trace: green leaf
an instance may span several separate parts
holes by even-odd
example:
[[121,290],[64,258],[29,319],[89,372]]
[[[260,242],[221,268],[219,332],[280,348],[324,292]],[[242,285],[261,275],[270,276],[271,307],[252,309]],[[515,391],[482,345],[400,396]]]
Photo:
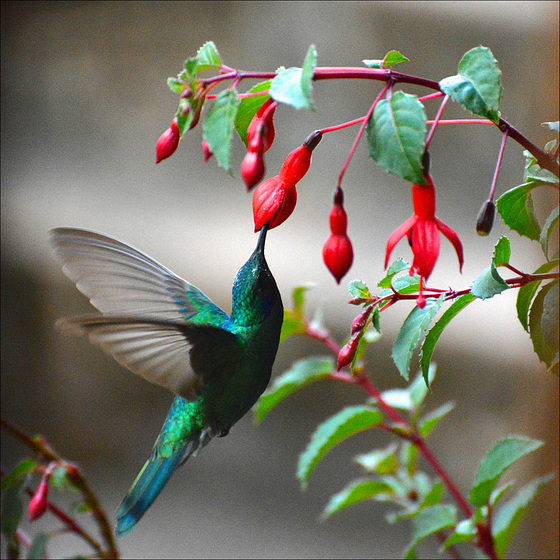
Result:
[[313,71],[316,64],[317,54],[315,47],[311,45],[307,53],[304,61],[303,68],[291,67],[280,72],[272,81],[270,87],[270,95],[276,101],[290,105],[297,109],[306,109],[315,110],[311,96]]
[[419,288],[420,277],[416,274],[412,275],[408,274],[404,274],[393,279],[391,283],[392,287],[391,289],[384,289],[380,294],[380,298],[391,294],[393,290],[401,294],[409,294],[417,292]]
[[558,205],[551,213],[548,217],[543,226],[541,232],[539,240],[544,254],[548,260],[548,244],[549,238],[552,232],[557,225],[559,220],[559,211],[560,207]]
[[509,238],[502,236],[495,245],[493,256],[493,262],[496,267],[501,265],[508,264],[511,256],[511,248]]
[[419,408],[421,404],[422,404],[435,377],[437,368],[435,364],[431,363],[428,369],[428,374],[424,379],[420,373],[415,378],[413,382],[409,385],[408,390],[414,408]]
[[470,494],[470,499],[473,504],[480,507],[488,503],[491,494],[500,476],[514,463],[526,455],[542,446],[543,442],[525,437],[517,436],[511,436],[501,440],[495,445],[481,462],[475,484],[472,488]]
[[532,179],[507,191],[496,200],[497,209],[506,225],[521,235],[537,241],[540,239],[541,228],[535,216],[531,192],[535,188],[542,185],[542,182],[533,180]]
[[383,288],[391,288],[392,282],[392,278],[398,273],[402,271],[410,269],[410,265],[400,257],[391,264],[387,270],[387,274],[382,280],[378,282],[377,286]]
[[354,481],[341,491],[331,497],[322,514],[322,520],[325,520],[333,514],[357,502],[373,498],[377,495],[382,494],[387,494],[392,495],[393,493],[391,486],[383,482],[366,479],[359,479]]
[[291,368],[275,379],[273,384],[266,392],[261,395],[256,404],[254,410],[256,422],[260,422],[274,407],[291,394],[317,380],[326,378],[337,368],[333,358],[314,356],[314,357],[302,359],[294,363]]
[[231,139],[237,108],[239,101],[235,90],[224,90],[217,95],[211,108],[203,123],[203,135],[215,157],[219,165],[231,174],[230,163]]
[[[542,281],[540,280],[536,280],[529,283],[519,289],[516,303],[517,315],[523,327],[527,332],[529,331],[528,318],[530,304]],[[538,274],[550,272],[550,270],[559,266],[559,260],[553,260],[544,264],[535,270],[534,274]]]
[[454,532],[448,537],[443,546],[444,549],[446,549],[453,545],[463,542],[471,542],[477,533],[477,528],[473,517],[460,521],[457,525]]
[[488,299],[500,293],[509,288],[508,284],[502,279],[493,263],[492,263],[490,267],[484,270],[474,281],[471,288],[471,294],[476,297],[482,299]]
[[285,309],[284,314],[280,337],[280,343],[282,343],[288,338],[295,335],[305,334],[307,330],[306,324],[304,323],[302,319],[298,317],[290,310]]
[[[246,146],[248,142],[247,137],[247,129],[251,121],[259,109],[267,100],[270,97],[268,93],[261,96],[254,96],[242,98],[239,104],[235,118],[235,129]],[[271,79],[256,85],[249,90],[248,93],[256,93],[262,91],[266,91],[270,89]]]
[[529,331],[535,352],[538,356],[540,361],[543,362],[550,368],[558,351],[558,328],[559,314],[558,310],[559,296],[559,282],[556,280],[542,287],[536,296],[532,304],[529,316]]
[[396,452],[398,447],[397,443],[392,443],[384,449],[377,449],[367,453],[356,456],[354,460],[368,473],[376,473],[382,475],[394,475],[398,467],[398,460],[396,456]]
[[427,334],[422,347],[420,358],[421,368],[425,379],[427,376],[432,355],[440,336],[445,328],[454,317],[476,298],[472,293],[466,293],[455,300],[447,310],[443,313],[441,317],[434,325]]
[[435,505],[420,510],[414,520],[414,524],[412,540],[405,554],[408,555],[415,546],[422,540],[427,537],[444,529],[456,526],[456,510],[454,506],[448,505]]
[[390,50],[385,56],[383,60],[382,66],[386,68],[390,68],[396,64],[404,62],[408,62],[410,59],[403,55],[399,52],[395,50]]
[[211,41],[207,41],[197,52],[196,60],[198,61],[197,68],[197,72],[203,71],[209,69],[216,68],[220,68],[222,64],[216,45]]
[[499,109],[502,93],[500,78],[501,72],[490,49],[481,46],[472,49],[465,54],[459,64],[457,75],[445,78],[439,82],[442,91],[472,113],[485,117],[497,124],[499,120]]
[[414,307],[410,314],[406,318],[398,334],[393,347],[392,356],[393,360],[402,376],[408,381],[410,363],[413,353],[432,320],[443,304],[444,297],[443,295],[438,298],[427,298],[424,308]]
[[427,414],[420,420],[418,424],[418,428],[419,434],[423,437],[427,437],[432,431],[443,417],[455,407],[455,403],[449,402],[444,404]]
[[519,523],[524,515],[528,507],[536,495],[555,475],[550,475],[536,478],[519,491],[517,495],[508,502],[494,514],[493,519],[492,531],[496,553],[498,558],[503,558]]
[[4,489],[2,493],[1,510],[1,520],[2,534],[12,546],[17,547],[17,541],[15,537],[16,530],[21,522],[23,514],[23,506],[22,501],[24,489],[27,477],[25,476],[20,476]]
[[[559,178],[549,170],[541,168],[535,156],[525,149],[522,154],[526,157],[524,176],[525,183],[533,180],[551,186],[556,186],[559,182]],[[545,151],[551,151],[558,141],[554,140],[545,146]]]
[[360,280],[354,280],[349,283],[348,289],[350,293],[354,298],[367,299],[371,298],[371,294],[368,288],[364,282]]
[[188,86],[184,82],[177,78],[170,77],[167,79],[167,83],[169,87],[173,92],[177,94],[181,94],[186,88]]
[[35,469],[37,465],[36,461],[30,458],[26,458],[21,461],[9,474],[2,479],[0,488],[3,493],[9,485],[10,486],[17,482],[21,477],[25,477]]
[[559,131],[560,122],[559,121],[555,121],[553,122],[546,122],[542,123],[542,126],[546,126],[547,127],[552,131],[558,133],[559,133],[560,129]]
[[392,175],[416,184],[426,184],[422,160],[424,152],[424,145],[426,130],[426,115],[424,107],[416,96],[398,91],[387,98],[380,101],[376,106],[367,124],[367,132],[370,155],[379,166]]
[[371,429],[382,423],[383,419],[383,414],[373,407],[359,406],[347,407],[320,425],[314,433],[306,450],[300,455],[297,472],[297,476],[303,489],[307,488],[309,476],[325,454],[342,441],[359,432]]
[[36,534],[31,545],[28,550],[26,558],[30,560],[40,559],[46,558],[46,550],[50,536],[48,534],[40,532],[41,533]]

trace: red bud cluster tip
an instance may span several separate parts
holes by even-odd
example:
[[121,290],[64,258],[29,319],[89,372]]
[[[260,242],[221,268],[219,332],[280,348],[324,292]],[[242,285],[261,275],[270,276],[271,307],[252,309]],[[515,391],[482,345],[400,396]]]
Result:
[[331,233],[324,245],[322,253],[325,264],[335,279],[339,284],[343,276],[347,273],[351,266],[353,261],[353,251],[352,244],[346,232],[347,228],[347,216],[343,206],[343,197],[341,188],[337,187],[334,199],[334,204],[329,217]]
[[159,138],[156,145],[156,164],[172,155],[176,150],[178,146],[180,138],[180,132],[177,123],[177,118],[175,117],[172,121],[170,126]]
[[304,144],[293,151],[286,158],[278,175],[266,180],[258,186],[253,195],[253,213],[256,233],[268,222],[271,229],[281,224],[290,216],[294,209],[297,201],[296,185],[304,176],[310,166],[312,151],[321,139],[321,133],[316,131],[308,138]]
[[42,516],[46,511],[48,506],[48,502],[47,498],[48,494],[48,476],[43,476],[35,493],[28,505],[28,513],[29,521],[31,522]]
[[265,103],[261,106],[251,121],[247,129],[247,153],[241,165],[241,175],[249,191],[261,180],[265,173],[264,154],[270,147],[274,141],[275,133],[273,117],[277,104],[270,96]]

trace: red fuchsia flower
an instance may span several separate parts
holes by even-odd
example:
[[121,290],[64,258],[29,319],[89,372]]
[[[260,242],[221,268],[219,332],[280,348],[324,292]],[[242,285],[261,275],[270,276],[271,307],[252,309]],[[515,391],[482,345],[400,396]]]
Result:
[[431,177],[427,174],[428,185],[414,184],[412,188],[412,194],[414,214],[392,233],[389,238],[386,246],[385,267],[386,269],[392,251],[400,239],[407,235],[414,256],[413,263],[409,274],[417,273],[420,277],[419,296],[417,300],[417,305],[422,308],[426,302],[422,292],[424,283],[431,275],[439,254],[440,244],[439,231],[452,243],[457,255],[461,271],[463,264],[463,248],[458,236],[451,228],[435,216],[435,189]]
[[172,121],[170,126],[159,138],[156,145],[156,164],[172,155],[176,150],[178,146],[180,138],[180,131],[177,124],[177,118],[175,117]]
[[213,153],[210,148],[206,140],[202,140],[201,146],[203,151],[204,159],[204,161],[206,164],[208,160],[212,157]]
[[341,187],[337,187],[334,199],[334,204],[329,217],[331,233],[324,245],[322,251],[324,263],[335,279],[338,284],[339,284],[343,276],[347,273],[353,262],[353,251],[352,244],[347,234],[347,216],[343,206],[343,195]]
[[269,97],[258,110],[251,121],[247,129],[247,133],[248,147],[250,147],[251,142],[255,136],[261,137],[263,141],[263,152],[266,152],[271,146],[274,140],[275,134],[275,130],[273,121],[273,117],[277,104],[273,99]]
[[255,227],[255,232],[259,231],[269,221],[269,229],[276,227],[282,223],[290,216],[294,209],[297,201],[297,192],[295,186],[300,179],[304,176],[310,166],[312,151],[320,141],[322,134],[318,130],[310,135],[304,144],[293,151],[286,158],[278,175],[266,180],[258,186],[253,195],[253,212]]

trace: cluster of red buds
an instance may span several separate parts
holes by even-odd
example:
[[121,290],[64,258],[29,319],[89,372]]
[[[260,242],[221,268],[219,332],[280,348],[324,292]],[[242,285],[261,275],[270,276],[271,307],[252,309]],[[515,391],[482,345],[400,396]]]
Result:
[[263,178],[265,171],[264,158],[264,154],[271,146],[274,140],[275,132],[273,117],[277,104],[270,96],[265,103],[261,106],[251,121],[247,129],[247,152],[241,165],[241,175],[245,183],[248,190],[250,190]]
[[286,158],[278,175],[270,178],[261,183],[256,189],[253,196],[253,214],[255,226],[255,232],[259,231],[269,221],[269,229],[276,227],[285,221],[291,214],[295,207],[297,199],[296,185],[303,177],[310,167],[312,152],[322,138],[322,133],[315,130],[302,145],[291,152]]
[[331,234],[326,241],[322,251],[324,263],[335,279],[338,284],[351,267],[353,260],[353,251],[352,244],[347,234],[347,216],[343,206],[343,193],[341,187],[337,186],[334,197],[334,204],[329,216]]

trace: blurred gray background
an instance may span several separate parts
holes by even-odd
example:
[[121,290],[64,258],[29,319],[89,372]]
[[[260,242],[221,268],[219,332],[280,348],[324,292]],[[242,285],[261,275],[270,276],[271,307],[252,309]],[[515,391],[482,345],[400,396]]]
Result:
[[[233,275],[255,247],[250,201],[238,173],[244,150],[236,139],[232,177],[201,157],[199,128],[189,132],[172,158],[155,167],[155,143],[172,118],[178,102],[165,83],[206,40],[214,40],[226,64],[239,69],[273,71],[279,66],[300,66],[310,43],[317,46],[320,66],[360,66],[363,58],[378,58],[395,48],[412,60],[398,70],[438,80],[454,73],[464,52],[481,44],[491,48],[503,73],[502,115],[541,146],[552,137],[539,123],[558,119],[558,2],[2,2],[2,416],[31,434],[43,433],[62,455],[80,464],[111,516],[150,452],[172,398],[166,391],[135,378],[83,339],[67,339],[53,328],[57,317],[91,310],[86,300],[64,276],[48,248],[47,232],[60,225],[103,231],[141,249],[205,291],[218,304],[229,312]],[[312,386],[282,404],[257,428],[248,414],[225,439],[217,440],[178,472],[134,531],[119,541],[123,557],[399,557],[410,537],[409,524],[387,525],[385,505],[361,503],[320,524],[318,518],[329,497],[361,474],[351,457],[389,441],[381,434],[357,436],[330,453],[313,473],[308,491],[301,494],[295,477],[296,461],[316,426],[344,405],[364,401],[358,390],[331,382]],[[547,446],[527,458],[505,478],[523,482],[558,468],[558,379],[545,373],[515,315],[515,293],[508,292],[485,302],[473,303],[446,331],[433,357],[440,369],[429,408],[452,399],[458,405],[431,439],[431,447],[465,494],[472,485],[480,459],[498,439],[514,432],[546,440]],[[358,277],[373,287],[381,277],[386,237],[411,214],[409,187],[374,166],[362,142],[343,182],[356,262],[339,287],[321,263],[335,181],[357,130],[328,134],[315,152],[312,168],[298,186],[299,203],[289,221],[269,235],[266,256],[288,307],[293,287],[310,281],[309,311],[324,305],[325,321],[341,343],[357,310],[348,304],[347,281]],[[454,251],[444,239],[432,286],[466,288],[489,262],[494,243],[503,233],[511,236],[514,265],[529,272],[542,262],[541,249],[498,223],[488,239],[475,236],[475,216],[488,191],[501,139],[498,129],[480,126],[440,127],[431,146],[432,170],[438,189],[438,215],[459,233],[465,247],[465,268],[460,276]],[[265,157],[270,177],[288,154],[312,131],[363,115],[382,85],[378,83],[317,82],[313,93],[318,112],[297,112],[282,105],[276,112],[276,141]],[[536,501],[510,551],[511,557],[558,557],[558,481],[557,477]],[[391,343],[410,306],[403,305],[382,315],[383,336],[370,356],[370,375],[381,389],[404,385],[390,358]],[[497,188],[498,194],[522,181],[522,148],[509,141]],[[321,346],[293,338],[279,350],[275,376],[304,355],[326,353]],[[52,557],[90,552],[69,537],[57,537],[50,548]],[[1,461],[9,469],[26,451],[4,435]],[[542,219],[555,200],[539,196],[535,206]],[[438,545],[428,542],[418,548],[419,556],[434,556]],[[450,103],[444,117],[469,117]],[[411,258],[405,241],[393,254]],[[426,105],[431,118],[437,109],[438,101]]]

